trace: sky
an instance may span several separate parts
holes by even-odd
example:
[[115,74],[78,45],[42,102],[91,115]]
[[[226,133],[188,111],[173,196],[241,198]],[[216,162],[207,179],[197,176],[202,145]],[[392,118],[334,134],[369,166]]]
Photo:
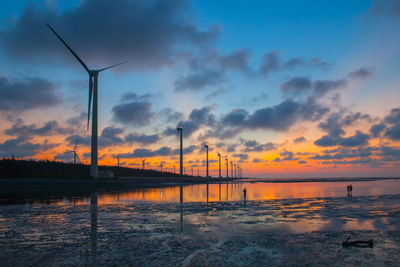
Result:
[[183,126],[184,161],[185,173],[205,175],[205,144],[209,144],[210,175],[218,176],[218,153],[222,154],[222,171],[226,172],[226,158],[241,167],[245,177],[397,177],[400,169],[400,38],[398,32],[400,24],[400,2],[396,0],[330,1],[251,1],[171,0],[167,1],[111,0],[17,0],[0,2],[0,157],[14,157],[27,159],[73,161],[73,147],[78,139],[77,152],[82,163],[90,164],[90,133],[87,129],[88,95],[88,76],[86,71],[49,29],[46,24],[51,25],[92,70],[125,61],[129,63],[99,73],[99,165],[116,165],[119,157],[121,166],[138,167],[146,160],[146,168],[171,170],[179,168],[179,140],[176,126]]

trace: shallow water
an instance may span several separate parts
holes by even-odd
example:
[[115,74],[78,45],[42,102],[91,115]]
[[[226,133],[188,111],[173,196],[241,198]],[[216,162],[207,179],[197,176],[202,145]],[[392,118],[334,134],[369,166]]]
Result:
[[[0,205],[0,266],[29,265],[83,265],[190,266],[219,265],[223,266],[278,265],[353,265],[357,264],[380,265],[395,265],[399,263],[397,256],[400,252],[400,204],[399,183],[395,180],[384,181],[352,182],[354,192],[352,197],[346,197],[346,183],[266,183],[220,184],[177,186],[139,190],[123,193],[93,193],[73,199],[68,198],[42,203],[31,200],[21,205]],[[374,239],[374,248],[343,248],[340,243],[349,236],[353,239]],[[244,200],[242,191],[245,186],[249,192]]]
[[[114,204],[128,202],[145,202],[168,203],[193,202],[207,202],[244,201],[243,189],[247,189],[246,200],[255,200],[259,201],[263,200],[305,198],[346,197],[347,195],[346,186],[351,183],[353,187],[352,197],[361,196],[366,196],[396,194],[400,192],[400,179],[384,179],[386,180],[335,182],[257,182],[257,180],[246,182],[236,182],[200,184],[190,185],[166,185],[161,187],[147,188],[138,188],[125,191],[115,192],[98,192],[98,204]],[[47,195],[27,196],[24,202],[48,204],[85,204],[89,203],[89,195],[77,195],[71,196],[67,193],[63,196],[58,195],[56,196]],[[21,203],[21,199],[16,199],[16,203]],[[8,200],[7,204],[12,204],[12,200]]]

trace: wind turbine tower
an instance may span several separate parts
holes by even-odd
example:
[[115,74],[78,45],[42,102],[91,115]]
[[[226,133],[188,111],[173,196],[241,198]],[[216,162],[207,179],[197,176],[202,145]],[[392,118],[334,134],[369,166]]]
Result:
[[229,166],[228,157],[225,158],[226,162],[226,178],[229,178],[229,172],[228,169],[229,171]]
[[237,178],[237,174],[236,170],[237,166],[238,165],[234,164],[234,177]]
[[234,178],[233,173],[233,161],[229,162],[231,163],[231,178]]
[[218,153],[219,161],[219,178],[223,177],[221,175],[221,155],[222,154]]
[[208,155],[208,151],[209,147],[206,143],[205,145],[206,151],[206,177],[209,177],[209,168]]
[[87,130],[89,130],[89,123],[91,107],[92,97],[93,99],[92,125],[91,146],[91,159],[90,176],[97,178],[98,176],[98,77],[99,73],[103,71],[117,66],[126,63],[126,62],[121,63],[113,65],[100,69],[96,69],[90,70],[87,66],[71,48],[51,26],[47,24],[49,28],[64,45],[73,55],[79,62],[87,72],[89,76],[89,90],[88,113],[88,117]]
[[183,140],[182,135],[183,127],[181,126],[179,127],[177,127],[177,129],[180,135],[180,175],[183,175]]

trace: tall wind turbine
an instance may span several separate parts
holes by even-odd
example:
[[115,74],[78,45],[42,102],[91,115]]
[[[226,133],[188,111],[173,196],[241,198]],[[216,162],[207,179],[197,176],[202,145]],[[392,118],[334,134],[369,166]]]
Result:
[[182,135],[183,127],[181,126],[179,127],[177,127],[177,131],[179,132],[180,136],[180,175],[183,175],[183,142]]
[[228,172],[229,168],[228,157],[225,158],[226,162],[226,178],[229,178],[229,173]]
[[221,155],[222,154],[218,153],[219,161],[219,178],[223,177],[221,175]]
[[237,166],[238,165],[234,164],[234,177],[237,178],[236,168]]
[[209,177],[209,166],[208,155],[208,151],[209,147],[206,143],[205,145],[206,151],[206,177]]
[[233,161],[229,162],[231,163],[231,178],[234,178],[233,173]]
[[73,55],[79,62],[87,72],[89,76],[89,89],[88,112],[88,117],[87,130],[89,130],[89,123],[91,107],[92,97],[93,95],[93,101],[92,124],[91,147],[91,161],[90,176],[97,178],[98,176],[98,77],[99,73],[103,71],[126,63],[126,62],[121,63],[113,65],[100,69],[90,70],[87,66],[71,48],[61,37],[51,26],[47,24],[48,27]]

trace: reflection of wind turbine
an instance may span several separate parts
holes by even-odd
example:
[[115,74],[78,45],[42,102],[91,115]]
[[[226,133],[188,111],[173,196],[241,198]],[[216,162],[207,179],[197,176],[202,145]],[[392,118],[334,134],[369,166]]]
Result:
[[89,89],[88,112],[88,119],[87,128],[89,131],[89,122],[91,107],[92,97],[93,95],[93,101],[92,124],[91,147],[91,165],[90,172],[91,176],[97,178],[98,176],[98,74],[103,71],[116,66],[127,63],[125,62],[109,66],[101,69],[95,70],[90,70],[87,66],[69,46],[57,33],[51,26],[47,24],[48,27],[73,55],[79,62],[87,72],[89,76]]

